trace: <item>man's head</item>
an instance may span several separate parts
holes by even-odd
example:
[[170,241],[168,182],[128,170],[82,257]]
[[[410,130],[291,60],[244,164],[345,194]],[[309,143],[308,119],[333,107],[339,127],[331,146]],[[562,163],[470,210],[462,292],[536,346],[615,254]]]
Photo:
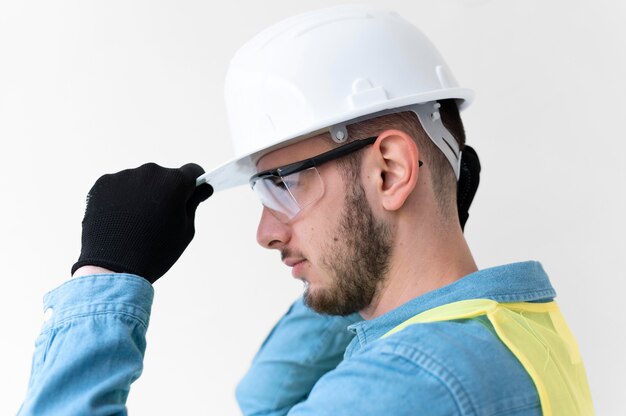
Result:
[[257,234],[258,241],[265,247],[280,250],[293,275],[308,282],[307,302],[320,311],[337,314],[349,313],[366,308],[388,283],[387,276],[395,270],[399,247],[409,256],[408,245],[419,249],[426,241],[415,239],[429,227],[459,229],[455,201],[457,180],[462,170],[461,159],[464,137],[457,108],[466,107],[474,93],[458,86],[448,67],[432,43],[415,27],[395,13],[372,6],[348,5],[319,10],[290,18],[263,31],[243,46],[232,59],[225,83],[226,104],[237,158],[198,179],[197,183],[208,182],[217,191],[249,181],[265,206]]
[[[348,127],[351,140],[348,144],[337,145],[325,134],[270,153],[259,160],[259,171],[275,170],[285,166],[292,167],[321,155],[330,155],[353,144],[370,143],[360,149],[312,168],[312,172],[295,180],[289,176],[264,179],[285,187],[284,197],[293,200],[298,199],[309,202],[292,217],[286,218],[280,207],[290,204],[279,204],[278,209],[265,207],[258,231],[258,242],[265,247],[280,250],[284,262],[293,268],[294,276],[306,282],[305,300],[313,309],[325,313],[343,315],[362,310],[368,306],[385,283],[398,237],[397,228],[414,220],[441,224],[448,227],[459,227],[456,211],[456,180],[449,162],[427,136],[413,113],[398,113],[362,122]],[[456,123],[463,142],[462,125],[453,105],[444,104],[442,117],[447,124]]]

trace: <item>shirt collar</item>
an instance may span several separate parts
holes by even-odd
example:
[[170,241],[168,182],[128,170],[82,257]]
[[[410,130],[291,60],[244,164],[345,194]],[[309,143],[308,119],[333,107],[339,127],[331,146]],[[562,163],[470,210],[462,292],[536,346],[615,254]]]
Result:
[[378,339],[387,332],[406,320],[426,310],[445,304],[468,299],[484,298],[502,302],[549,301],[557,295],[541,264],[535,261],[528,261],[489,268],[472,273],[451,284],[419,296],[383,315],[371,320],[361,321],[349,326],[348,330],[356,334],[355,338],[346,351],[346,358],[368,344]]

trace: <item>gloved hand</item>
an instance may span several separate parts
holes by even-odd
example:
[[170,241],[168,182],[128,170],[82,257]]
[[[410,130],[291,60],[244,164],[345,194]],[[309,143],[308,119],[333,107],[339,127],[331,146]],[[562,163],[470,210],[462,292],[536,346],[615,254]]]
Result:
[[150,162],[139,167],[100,177],[88,193],[85,215],[82,224],[82,247],[79,259],[72,267],[72,275],[80,267],[88,265],[98,266],[120,273],[124,272],[139,275],[152,283],[165,274],[179,258],[194,236],[194,222],[196,207],[213,194],[213,188],[206,183],[196,188],[195,179],[205,171],[197,164],[187,164],[178,169],[164,168]]

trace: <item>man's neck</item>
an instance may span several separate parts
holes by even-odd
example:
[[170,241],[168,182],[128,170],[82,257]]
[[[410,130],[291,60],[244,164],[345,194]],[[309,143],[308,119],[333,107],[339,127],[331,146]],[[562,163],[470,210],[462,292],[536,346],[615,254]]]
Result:
[[[413,231],[410,235],[404,235],[401,231],[397,237],[388,274],[383,284],[379,289],[372,303],[360,313],[363,318],[369,320],[382,315],[421,295],[450,284],[469,274],[478,270],[461,230],[451,230],[444,232],[440,229],[427,228],[418,232]],[[400,227],[399,230],[406,230],[408,227]]]

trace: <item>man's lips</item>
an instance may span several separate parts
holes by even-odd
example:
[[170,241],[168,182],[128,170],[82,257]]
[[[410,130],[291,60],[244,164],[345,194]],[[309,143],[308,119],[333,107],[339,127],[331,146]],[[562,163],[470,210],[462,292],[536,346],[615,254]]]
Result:
[[285,264],[289,267],[293,267],[297,264],[303,261],[305,261],[305,259],[301,258],[287,258],[283,260],[284,264]]
[[298,278],[296,277],[301,277],[301,272],[306,262],[306,259],[302,258],[287,258],[283,260],[284,264],[288,266],[288,267],[292,267],[292,276]]

